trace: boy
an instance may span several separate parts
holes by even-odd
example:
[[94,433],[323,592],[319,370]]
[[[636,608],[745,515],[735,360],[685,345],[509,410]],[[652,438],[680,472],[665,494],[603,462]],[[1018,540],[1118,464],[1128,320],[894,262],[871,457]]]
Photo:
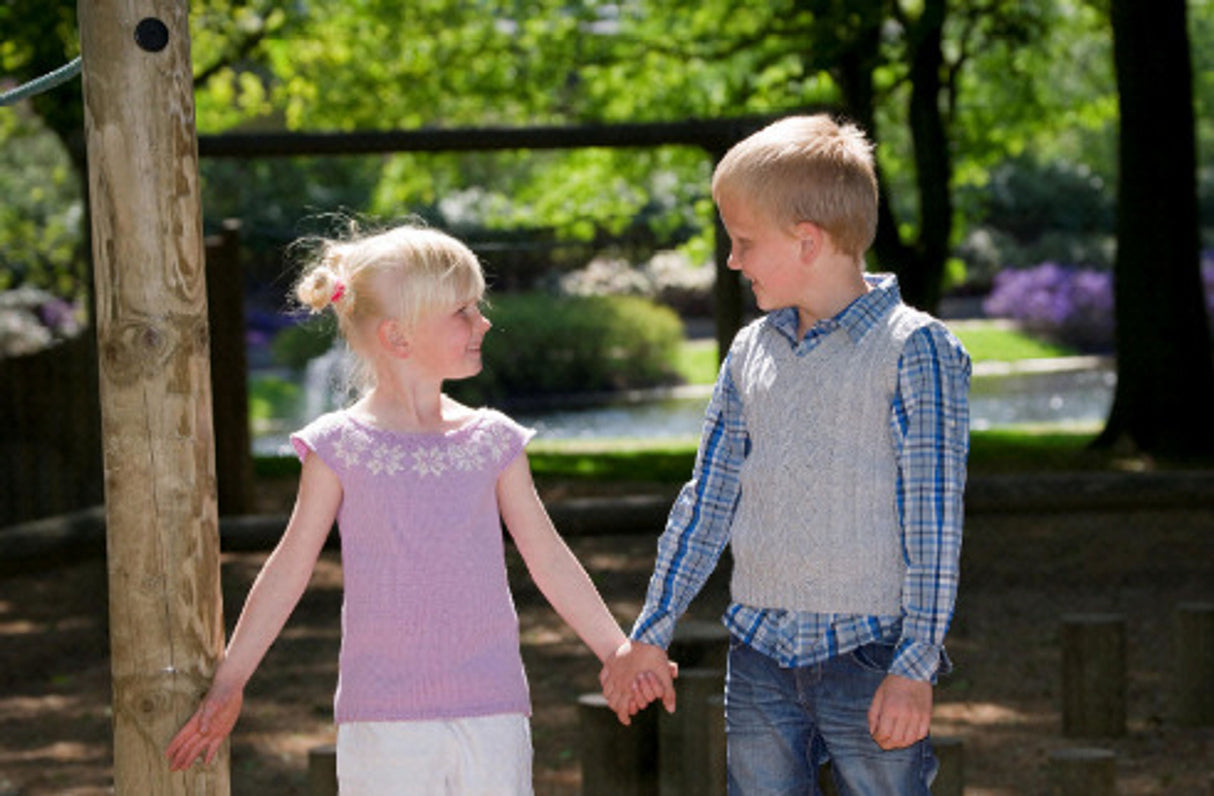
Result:
[[723,364],[707,413],[694,473],[672,509],[643,608],[627,644],[607,663],[602,676],[605,694],[622,721],[659,696],[671,707],[674,689],[663,664],[675,623],[709,576],[727,543],[732,551],[731,603],[723,620],[732,633],[725,695],[730,793],[816,793],[817,766],[829,758],[839,793],[926,794],[936,766],[928,741],[933,681],[951,667],[942,647],[957,590],[968,430],[969,356],[940,322],[903,304],[893,275],[864,275],[862,259],[876,232],[877,190],[871,147],[859,130],[819,115],[784,118],[744,140],[727,153],[714,173],[712,192],[731,240],[730,266],[749,278],[759,308],[768,313],[739,332]]

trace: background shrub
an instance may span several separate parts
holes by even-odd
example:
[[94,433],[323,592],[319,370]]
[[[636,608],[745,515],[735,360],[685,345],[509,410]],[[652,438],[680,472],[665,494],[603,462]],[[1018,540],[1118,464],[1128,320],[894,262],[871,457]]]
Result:
[[984,303],[984,310],[989,316],[1013,319],[1022,323],[1025,328],[1085,351],[1111,351],[1113,340],[1113,297],[1111,273],[1048,262],[1031,268],[1021,269],[1006,269],[996,274],[992,290]]
[[[986,315],[1019,321],[1029,330],[1043,334],[1059,342],[1090,352],[1110,352],[1113,347],[1114,319],[1112,274],[1107,271],[1046,262],[1031,268],[1002,270],[995,276],[993,287],[983,306]],[[1207,315],[1214,328],[1214,250],[1202,253],[1201,272]]]
[[651,387],[677,382],[674,365],[684,326],[675,311],[638,296],[556,296],[540,293],[506,294],[495,298],[487,312],[494,325],[484,346],[485,369],[477,378],[449,385],[452,395],[468,402],[500,404],[559,395]]

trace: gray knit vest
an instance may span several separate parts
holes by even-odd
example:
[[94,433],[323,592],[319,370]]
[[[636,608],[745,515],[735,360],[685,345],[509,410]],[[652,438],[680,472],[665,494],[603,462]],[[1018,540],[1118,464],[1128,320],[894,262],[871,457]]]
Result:
[[733,600],[749,606],[805,612],[880,615],[899,615],[905,566],[896,500],[896,463],[890,416],[900,356],[909,335],[932,319],[898,302],[858,342],[843,328],[825,336],[817,347],[800,357],[785,336],[761,319],[740,331],[731,351],[731,375],[740,394],[751,447],[740,473],[741,493],[731,535]]

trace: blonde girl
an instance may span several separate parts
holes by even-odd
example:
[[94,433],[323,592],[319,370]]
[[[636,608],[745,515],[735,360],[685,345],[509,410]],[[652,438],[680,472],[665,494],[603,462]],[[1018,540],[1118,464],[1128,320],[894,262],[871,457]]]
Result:
[[209,762],[238,719],[243,689],[300,598],[334,520],[341,533],[344,588],[341,648],[335,706],[338,778],[342,793],[531,794],[530,703],[519,647],[517,618],[506,580],[502,520],[539,590],[602,662],[627,641],[586,574],[557,533],[537,495],[524,449],[533,434],[498,411],[464,406],[443,394],[443,381],[471,377],[482,369],[481,346],[491,325],[480,310],[485,284],[479,261],[467,247],[439,230],[404,225],[377,234],[322,242],[315,262],[296,286],[297,298],[314,312],[333,309],[344,338],[362,366],[362,396],[348,408],[322,415],[290,438],[303,464],[298,495],[286,532],[257,577],[204,702],[167,747],[172,769],[188,768],[201,755]]

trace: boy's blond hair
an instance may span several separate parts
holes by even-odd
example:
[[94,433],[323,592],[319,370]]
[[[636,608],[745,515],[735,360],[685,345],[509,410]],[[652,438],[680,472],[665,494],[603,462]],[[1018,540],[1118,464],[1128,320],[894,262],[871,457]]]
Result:
[[751,203],[778,224],[790,227],[806,220],[824,229],[839,252],[860,260],[871,245],[876,233],[878,192],[871,144],[859,128],[849,123],[839,123],[824,113],[810,116],[792,116],[770,124],[732,147],[717,166],[712,179],[712,196],[719,205],[723,193]]

